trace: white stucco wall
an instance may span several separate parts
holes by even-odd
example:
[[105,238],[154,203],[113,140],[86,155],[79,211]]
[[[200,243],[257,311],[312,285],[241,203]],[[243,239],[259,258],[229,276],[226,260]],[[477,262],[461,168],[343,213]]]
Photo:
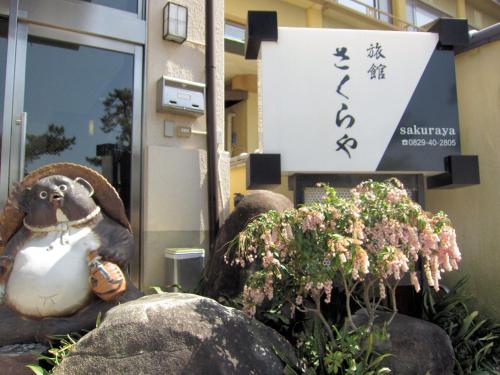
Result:
[[[148,1],[148,38],[146,50],[145,75],[145,120],[143,132],[143,214],[142,263],[141,288],[146,291],[152,285],[164,286],[165,274],[163,251],[169,247],[203,247],[208,251],[208,208],[206,136],[202,134],[193,134],[190,138],[164,137],[164,120],[174,121],[175,125],[190,126],[194,131],[206,132],[206,116],[201,116],[197,118],[167,113],[156,112],[157,81],[164,75],[169,77],[201,83],[205,83],[205,15],[204,0],[179,0],[175,2],[188,8],[188,39],[182,44],[163,40],[163,9],[167,1]],[[224,114],[224,87],[223,32],[224,18],[223,1],[214,1],[215,6],[216,44],[215,50],[216,62],[216,119],[219,137],[223,144]],[[228,194],[229,169],[223,153],[219,171],[221,184],[219,190],[225,208],[228,204]]]

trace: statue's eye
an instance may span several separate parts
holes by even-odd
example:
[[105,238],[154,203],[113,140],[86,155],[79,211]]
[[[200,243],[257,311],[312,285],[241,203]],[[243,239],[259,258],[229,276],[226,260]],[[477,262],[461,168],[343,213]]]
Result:
[[59,186],[59,189],[62,191],[66,191],[67,189],[67,185],[63,184]]
[[41,191],[39,194],[40,198],[42,199],[46,199],[48,195],[49,194],[45,191]]

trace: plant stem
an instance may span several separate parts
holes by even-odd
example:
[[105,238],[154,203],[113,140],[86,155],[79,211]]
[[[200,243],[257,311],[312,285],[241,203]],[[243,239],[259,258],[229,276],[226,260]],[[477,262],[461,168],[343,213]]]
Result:
[[368,329],[371,331],[375,317],[375,311],[371,304],[369,295],[370,289],[375,281],[371,280],[365,283],[365,287],[363,289],[363,298],[365,306],[368,316]]
[[320,301],[321,296],[317,297],[319,298],[314,298],[314,300],[316,304],[316,308],[314,311],[320,320],[321,320],[327,331],[331,341],[333,344],[335,341],[334,336],[331,328],[329,324],[321,312],[321,299]]
[[351,291],[347,283],[347,281],[343,273],[342,274],[342,280],[343,280],[346,297],[346,305],[347,315],[349,322],[350,326],[355,329],[357,329],[357,327],[354,323],[352,317],[352,315],[350,305],[351,295]]
[[396,294],[396,289],[399,283],[399,279],[394,286],[390,288],[391,292],[391,303],[393,308],[393,312],[387,324],[388,325],[392,324],[391,323],[398,311],[397,307]]

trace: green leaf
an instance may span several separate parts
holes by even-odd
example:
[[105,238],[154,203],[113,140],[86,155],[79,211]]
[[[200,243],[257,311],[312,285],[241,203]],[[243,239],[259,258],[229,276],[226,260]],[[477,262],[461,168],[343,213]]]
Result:
[[373,333],[369,334],[365,351],[365,358],[364,362],[366,366],[368,364],[369,356],[371,355],[373,348]]
[[101,323],[102,318],[102,314],[100,310],[99,312],[96,319],[96,328],[100,328],[99,327]]
[[479,323],[474,326],[464,338],[464,342],[465,341],[469,340],[474,333],[486,323],[487,323],[487,319],[483,320]]
[[470,314],[464,319],[461,327],[457,335],[457,338],[460,339],[464,337],[468,332],[471,325],[473,321],[478,315],[478,311],[475,311]]
[[390,368],[386,367],[382,368],[377,371],[377,374],[383,375],[384,374],[388,374],[392,372]]
[[156,286],[151,286],[150,289],[151,289],[157,294],[161,294],[166,293],[160,288],[162,287]]
[[492,348],[494,343],[489,343],[477,352],[474,358],[474,361],[476,368],[480,366],[479,365],[485,354]]
[[385,358],[392,356],[392,354],[387,353],[385,354],[381,355],[374,359],[367,368],[368,369],[375,367],[381,363]]

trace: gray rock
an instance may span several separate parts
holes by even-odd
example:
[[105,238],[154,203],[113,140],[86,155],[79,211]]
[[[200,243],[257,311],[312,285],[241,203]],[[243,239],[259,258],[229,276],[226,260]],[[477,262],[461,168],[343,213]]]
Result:
[[[401,314],[397,314],[388,327],[389,341],[375,345],[375,349],[381,352],[394,354],[385,360],[385,365],[392,370],[392,374],[401,375],[425,375],[428,373],[431,375],[447,375],[453,373],[454,359],[454,353],[451,341],[449,337],[443,329],[430,322]],[[354,322],[358,325],[367,322],[365,310],[359,310],[353,317]],[[387,312],[379,312],[374,324],[381,325],[389,320],[392,314]]]
[[101,325],[81,339],[55,372],[56,375],[69,374],[75,375],[86,374],[172,374],[200,375],[219,374],[261,374],[265,375],[282,374],[283,368],[282,362],[274,353],[273,347],[293,358],[293,349],[289,343],[273,330],[237,310],[225,307],[210,299],[191,294],[165,293],[144,297],[113,308],[106,315]]
[[273,210],[280,212],[293,208],[293,204],[288,198],[281,194],[263,190],[257,190],[246,196],[239,203],[220,229],[216,239],[215,252],[209,255],[204,271],[203,280],[203,288],[202,293],[211,298],[218,299],[219,297],[232,298],[237,296],[241,293],[248,274],[248,269],[244,270],[238,266],[232,266],[225,263],[224,259],[224,255],[230,250],[228,254],[229,258],[235,253],[229,249],[229,244],[246,226],[251,220],[260,214]]

